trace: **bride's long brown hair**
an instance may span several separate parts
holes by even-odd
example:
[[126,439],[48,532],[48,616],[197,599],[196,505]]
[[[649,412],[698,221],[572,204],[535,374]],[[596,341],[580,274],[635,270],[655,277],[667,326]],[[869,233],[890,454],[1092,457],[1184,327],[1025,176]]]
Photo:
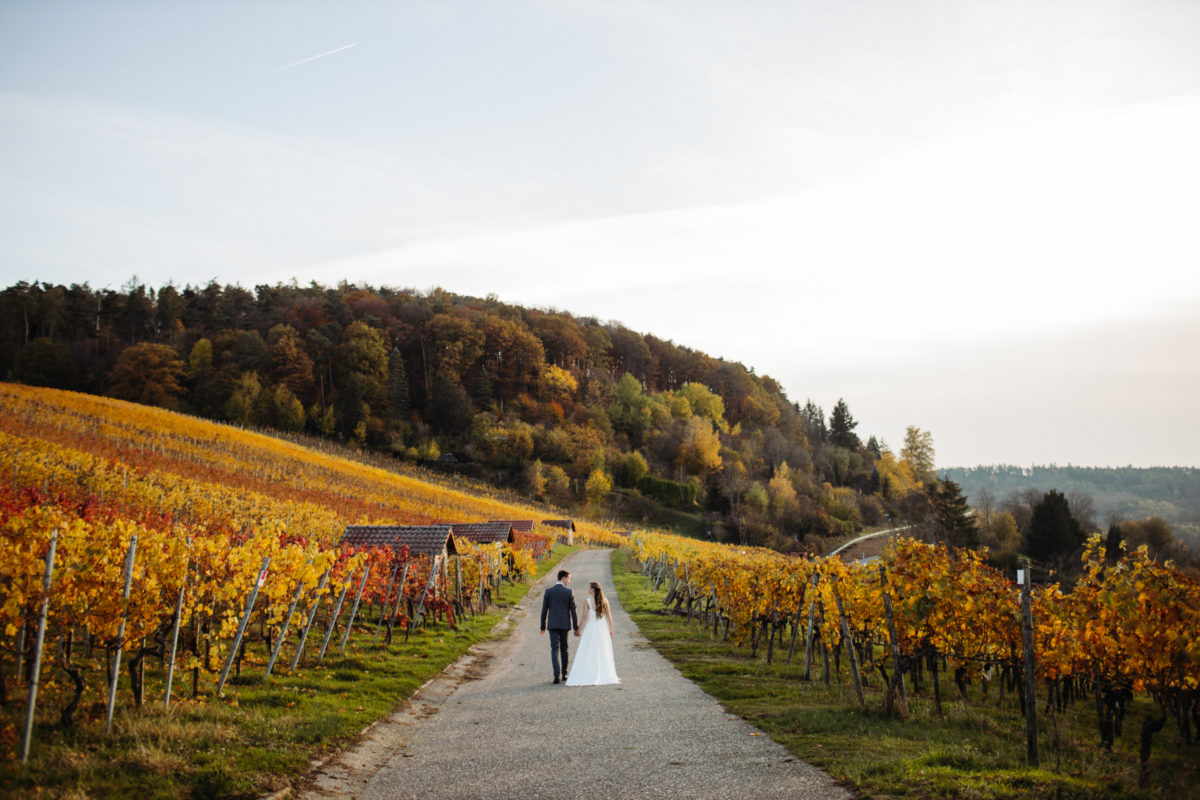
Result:
[[610,610],[608,602],[604,595],[600,583],[592,581],[589,585],[594,597],[595,612],[598,619],[608,615]]

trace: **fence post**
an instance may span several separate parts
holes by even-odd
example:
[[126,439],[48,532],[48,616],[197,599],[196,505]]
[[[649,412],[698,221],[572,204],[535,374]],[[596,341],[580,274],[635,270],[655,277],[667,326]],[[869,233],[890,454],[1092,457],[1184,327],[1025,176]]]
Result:
[[220,697],[225,682],[231,669],[258,595],[260,589],[265,582],[270,556],[265,556],[257,576],[243,615],[217,685],[215,695]]
[[128,613],[128,600],[130,595],[132,574],[136,552],[137,536],[133,535],[130,540],[125,567],[123,598],[123,610],[117,636],[117,646],[109,690],[106,714],[105,731],[106,736],[111,732],[112,720],[115,707],[115,697],[118,679],[123,640]]
[[886,570],[881,564],[879,569],[881,586],[889,635],[891,652],[893,660],[893,673],[892,680],[897,687],[906,713],[908,707],[905,687],[901,668],[897,634],[894,619],[892,602],[888,589]]
[[49,544],[43,581],[43,597],[39,612],[38,624],[33,649],[30,681],[25,721],[21,745],[21,762],[26,763],[29,755],[40,674],[41,661],[52,579],[58,532],[53,530]]
[[814,626],[817,598],[818,597],[817,590],[820,574],[814,567],[811,589],[813,595],[809,605],[808,621],[807,625],[805,651],[805,665],[804,680],[809,680],[811,671],[812,661],[812,649],[814,634]]
[[866,708],[866,701],[862,686],[859,666],[842,600],[836,582],[834,588],[834,597],[838,608],[843,639],[846,646],[849,662],[849,666],[855,691],[862,706]]

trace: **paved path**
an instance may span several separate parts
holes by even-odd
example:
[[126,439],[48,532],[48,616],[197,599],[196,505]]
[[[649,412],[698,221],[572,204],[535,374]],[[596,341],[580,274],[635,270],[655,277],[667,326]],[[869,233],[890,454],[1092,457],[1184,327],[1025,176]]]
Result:
[[[851,794],[744,721],[725,712],[719,704],[683,676],[648,644],[620,605],[612,584],[608,550],[574,552],[562,565],[571,571],[578,606],[582,608],[588,581],[599,579],[613,608],[615,661],[623,684],[594,687],[552,686],[548,639],[538,634],[541,594],[555,579],[549,576],[532,589],[511,616],[512,635],[479,648],[420,691],[404,709],[368,731],[361,746],[315,771],[312,786],[301,796],[309,800],[421,798],[545,798],[549,799],[702,798],[851,798]],[[572,657],[579,640],[571,638]]]

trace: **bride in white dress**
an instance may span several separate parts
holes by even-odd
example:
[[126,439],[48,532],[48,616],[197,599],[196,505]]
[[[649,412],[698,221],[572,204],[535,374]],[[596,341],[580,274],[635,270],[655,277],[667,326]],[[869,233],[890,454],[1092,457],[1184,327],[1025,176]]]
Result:
[[621,683],[615,669],[612,640],[613,634],[610,607],[598,582],[590,582],[587,603],[586,623],[566,683],[569,687]]

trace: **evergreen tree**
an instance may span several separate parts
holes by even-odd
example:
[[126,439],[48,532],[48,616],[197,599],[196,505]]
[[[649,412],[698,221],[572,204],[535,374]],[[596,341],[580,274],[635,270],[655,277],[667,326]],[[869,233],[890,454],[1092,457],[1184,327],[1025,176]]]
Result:
[[70,352],[66,345],[47,338],[36,338],[17,354],[14,371],[14,376],[17,381],[29,385],[66,389],[74,388],[75,375],[77,370]]
[[393,347],[388,358],[388,411],[393,426],[397,426],[407,419],[410,408],[409,391],[406,371],[403,357],[398,348]]
[[435,433],[455,436],[465,432],[470,426],[472,415],[470,399],[460,383],[451,376],[441,371],[433,378],[432,393],[427,418]]
[[1122,553],[1121,543],[1123,538],[1120,523],[1113,523],[1109,528],[1105,541],[1105,557],[1108,562],[1116,562],[1120,557]]
[[854,419],[844,399],[839,399],[830,416],[829,435],[831,442],[835,445],[851,450],[856,450],[860,445],[860,441],[854,430],[858,424]]
[[1030,557],[1039,561],[1062,564],[1085,543],[1084,529],[1071,513],[1068,501],[1063,494],[1055,490],[1049,490],[1034,508],[1026,538],[1026,552]]
[[979,533],[977,524],[969,509],[966,498],[962,493],[960,487],[953,480],[932,483],[929,490],[933,524],[937,530],[938,538],[953,546],[971,548],[979,545]]
[[804,407],[800,411],[800,415],[807,428],[807,437],[810,443],[814,445],[822,444],[826,440],[828,433],[825,421],[823,409],[808,398]]
[[335,398],[334,408],[337,432],[345,440],[353,439],[359,424],[365,422],[367,415],[367,408],[363,398],[359,375],[355,372],[350,372],[343,381]]

